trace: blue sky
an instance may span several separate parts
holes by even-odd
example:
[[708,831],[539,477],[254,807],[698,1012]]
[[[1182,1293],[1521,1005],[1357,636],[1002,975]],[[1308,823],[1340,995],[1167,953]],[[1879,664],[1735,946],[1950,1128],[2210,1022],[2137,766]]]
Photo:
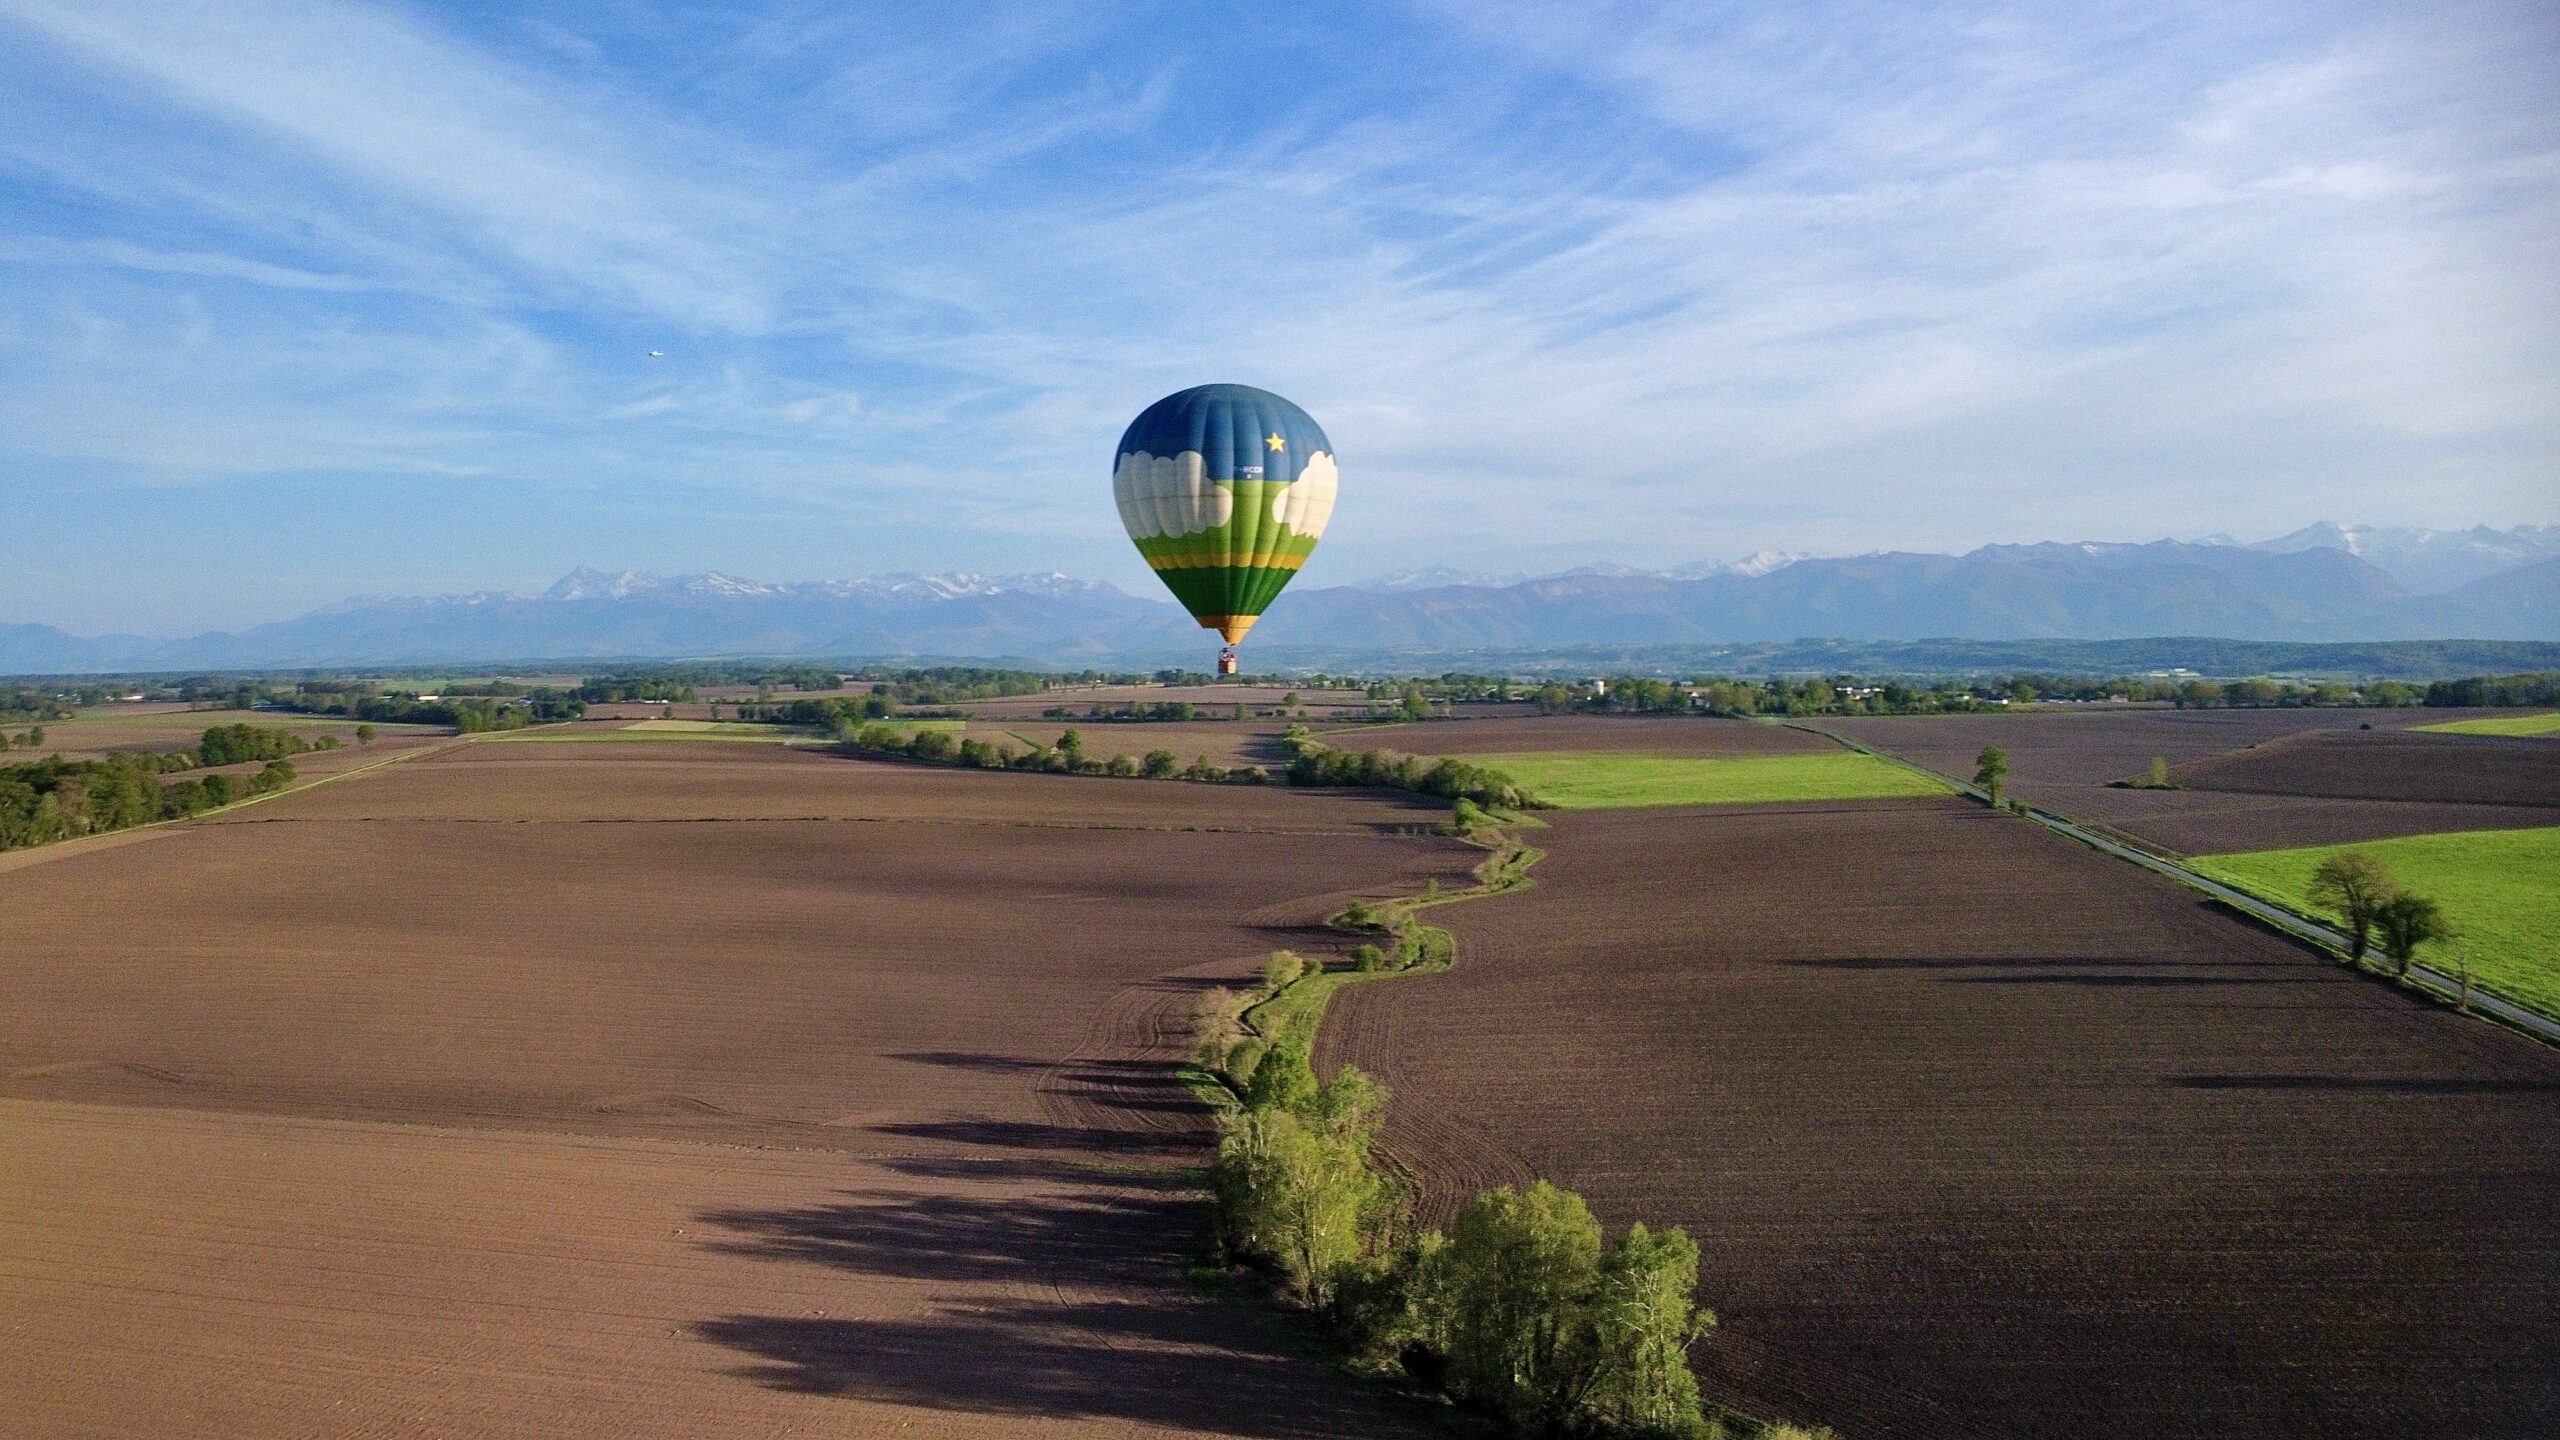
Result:
[[2548,5],[1562,4],[524,6],[0,0],[0,620],[173,634],[278,617],[352,594],[536,588],[576,563],[791,579],[905,570],[1067,570],[1149,593],[1109,501],[1110,450],[1128,416],[1164,392],[1214,378],[1268,386],[1306,405],[1340,448],[1344,496],[1307,584],[1432,562],[1494,570],[1796,550],[1959,549],[1988,541],[2276,533],[2316,519],[2438,526],[2560,521],[2560,20]]

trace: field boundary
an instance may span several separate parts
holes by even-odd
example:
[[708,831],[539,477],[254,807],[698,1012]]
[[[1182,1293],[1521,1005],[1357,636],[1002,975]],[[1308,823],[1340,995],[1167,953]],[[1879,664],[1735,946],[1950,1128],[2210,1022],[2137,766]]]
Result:
[[[2019,814],[2044,828],[2187,886],[2213,900],[2318,949],[2359,975],[2404,985],[2443,1002],[2461,1004],[2466,998],[2459,979],[2414,962],[2405,976],[2382,976],[2350,960],[2350,938],[2326,923],[2202,875],[2182,865],[2116,841],[2061,816],[2021,802]],[[2560,1022],[2532,1009],[2474,987],[2470,988],[2466,1002],[2471,1008],[2550,1044],[2560,1045]],[[1787,722],[1791,727],[1826,736],[1842,744],[1946,781],[1962,794],[1989,804],[1990,797],[1980,787],[1814,725]]]
[[[1377,970],[1329,969],[1299,976],[1270,994],[1243,1006],[1233,1018],[1257,1038],[1275,1046],[1293,1038],[1303,1042],[1312,1058],[1317,1035],[1335,992],[1347,985],[1444,973],[1457,963],[1457,941],[1452,931],[1415,921],[1414,916],[1428,907],[1516,892],[1536,883],[1528,873],[1546,853],[1518,839],[1510,827],[1536,821],[1515,820],[1483,824],[1453,838],[1491,853],[1472,871],[1478,883],[1465,889],[1429,891],[1382,901],[1370,908],[1376,923],[1361,926],[1347,921],[1348,908],[1327,919],[1336,930],[1399,940],[1410,934],[1415,946],[1415,959],[1399,968]],[[1240,1098],[1223,1078],[1194,1065],[1199,1077],[1185,1076],[1197,1092],[1212,1086],[1225,1103],[1204,1094],[1214,1108],[1223,1109]]]
[[258,804],[311,790],[320,786],[375,772],[391,765],[450,750],[468,741],[468,736],[455,735],[438,742],[402,750],[346,770],[318,776],[265,793],[242,798],[211,809],[0,853],[0,872],[29,868],[40,863],[113,846],[105,842],[126,843],[152,838],[174,826],[224,816]]

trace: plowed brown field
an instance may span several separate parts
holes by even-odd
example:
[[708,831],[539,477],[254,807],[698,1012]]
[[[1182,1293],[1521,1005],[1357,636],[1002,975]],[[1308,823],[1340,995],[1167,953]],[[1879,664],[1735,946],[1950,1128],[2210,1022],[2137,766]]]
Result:
[[1294,693],[1309,714],[1365,713],[1371,704],[1362,692],[1276,685],[1215,684],[1202,686],[1127,685],[1056,688],[1038,694],[960,703],[954,709],[973,717],[1039,718],[1044,710],[1064,706],[1079,715],[1095,704],[1109,706],[1190,703],[1211,714],[1227,715],[1237,703],[1254,710],[1275,709]]
[[[2338,843],[2451,830],[2543,826],[2560,822],[2551,794],[2560,787],[2560,746],[2532,747],[2526,756],[2477,749],[2492,738],[2411,734],[2408,727],[2496,712],[2400,708],[2379,710],[2099,710],[2002,715],[1825,719],[1813,723],[1946,774],[1969,778],[1982,747],[1997,744],[2009,755],[2011,791],[2040,807],[2157,851],[2181,855]],[[2107,782],[2141,777],[2154,756],[2167,761],[2183,790],[2109,789]],[[2509,771],[2538,776],[2512,786]],[[2251,801],[2233,803],[2242,789],[2254,793]]]
[[1389,1138],[1426,1178],[1439,1211],[1482,1184],[1540,1174],[1584,1191],[1607,1222],[1684,1223],[1704,1248],[1703,1294],[1725,1323],[1696,1355],[1713,1394],[1773,1413],[1829,1422],[1861,1440],[1924,1436],[2507,1437],[2547,1435],[2560,1394],[2560,1055],[2347,974],[2201,903],[2181,888],[2027,824],[1952,802],[1555,814],[1533,889],[1435,912],[1464,947],[1451,974],[1342,992],[1322,1037],[1325,1061],[1357,1060],[1396,1088]]
[[2560,812],[2560,744],[2512,742],[2493,736],[2379,731],[2324,731],[2294,737],[2191,763],[2172,772],[2175,781],[2186,788],[2272,795],[2520,806]]
[[[209,727],[237,724],[288,730],[312,742],[333,735],[352,751],[358,722],[271,711],[192,709],[181,703],[142,702],[85,707],[71,719],[42,722],[46,742],[32,750],[15,750],[0,759],[20,761],[58,754],[69,760],[94,760],[116,752],[159,752],[194,746]],[[369,753],[450,736],[450,727],[384,724],[375,726],[379,738]],[[294,758],[298,769],[307,762],[323,762],[329,755],[316,753]],[[5,727],[13,735],[22,734],[27,727],[15,724]]]
[[1121,753],[1140,760],[1150,750],[1163,749],[1175,754],[1185,765],[1200,757],[1225,766],[1256,765],[1272,768],[1282,763],[1278,743],[1285,726],[1279,721],[1235,722],[1155,723],[1033,720],[972,721],[966,733],[977,738],[1000,739],[1008,736],[1023,744],[1053,745],[1066,729],[1078,732],[1086,755],[1107,759]]
[[1320,919],[1346,898],[1459,880],[1478,854],[1430,836],[1418,811],[1350,796],[955,772],[736,744],[471,744],[202,822],[54,855],[0,879],[0,1323],[18,1363],[0,1367],[0,1432],[14,1435],[668,1434],[1323,1435],[1403,1433],[1354,1387],[1282,1347],[1249,1312],[1192,1296],[1176,1265],[1193,1213],[1149,1167],[1200,1159],[1206,1120],[1171,1078],[1195,994],[1284,944],[1325,945]]
[[333,819],[435,819],[484,822],[817,820],[942,821],[991,825],[1104,827],[1370,835],[1435,829],[1446,823],[1447,808],[1407,797],[1290,792],[1286,788],[1189,784],[973,771],[881,760],[852,760],[820,749],[696,740],[587,743],[500,739],[395,767],[399,783],[335,784],[221,817],[239,823]]

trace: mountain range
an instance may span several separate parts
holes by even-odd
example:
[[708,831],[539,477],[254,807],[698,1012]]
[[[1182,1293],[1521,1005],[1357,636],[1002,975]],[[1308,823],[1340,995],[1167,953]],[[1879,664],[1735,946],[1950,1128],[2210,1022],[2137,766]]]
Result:
[[[2255,546],[2223,541],[1990,545],[1959,555],[1892,552],[1849,557],[1764,556],[1653,573],[1603,565],[1536,579],[1504,580],[1422,571],[1351,586],[1290,591],[1248,642],[1260,662],[1319,652],[1336,660],[1416,647],[1491,652],[1549,647],[1957,637],[1983,641],[2188,636],[2295,642],[2560,639],[2560,526],[2441,532],[2319,525]],[[577,569],[543,592],[354,599],[286,621],[177,639],[71,635],[47,625],[0,625],[0,673],[156,672],[549,659],[753,655],[978,657],[1081,666],[1203,663],[1211,643],[1168,602],[1065,576],[899,575],[840,581],[764,583],[713,573],[674,577]]]

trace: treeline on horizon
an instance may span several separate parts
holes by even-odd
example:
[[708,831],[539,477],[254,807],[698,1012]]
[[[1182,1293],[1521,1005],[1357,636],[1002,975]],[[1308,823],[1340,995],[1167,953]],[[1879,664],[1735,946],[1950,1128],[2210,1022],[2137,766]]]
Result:
[[[15,849],[192,815],[279,788],[296,778],[289,756],[340,747],[335,735],[310,742],[283,728],[237,724],[207,728],[197,746],[167,751],[112,754],[100,760],[70,761],[57,757],[0,766],[0,850]],[[243,778],[217,773],[167,784],[160,778],[168,773],[264,761],[262,769]]]
[[[1714,676],[1679,682],[1629,675],[1572,685],[1547,681],[1529,694],[1546,713],[1710,713],[1733,716],[1769,715],[1982,713],[2035,702],[2168,704],[2183,709],[2358,706],[2480,708],[2560,705],[2560,673],[2481,676],[2419,685],[2397,681],[2354,684],[2256,679],[2225,681],[2124,676],[2100,679],[2023,672],[1986,681],[1944,681],[1932,686],[1868,680],[1848,673],[1824,679],[1742,679]],[[1453,690],[1480,690],[1482,677],[1449,677]]]

